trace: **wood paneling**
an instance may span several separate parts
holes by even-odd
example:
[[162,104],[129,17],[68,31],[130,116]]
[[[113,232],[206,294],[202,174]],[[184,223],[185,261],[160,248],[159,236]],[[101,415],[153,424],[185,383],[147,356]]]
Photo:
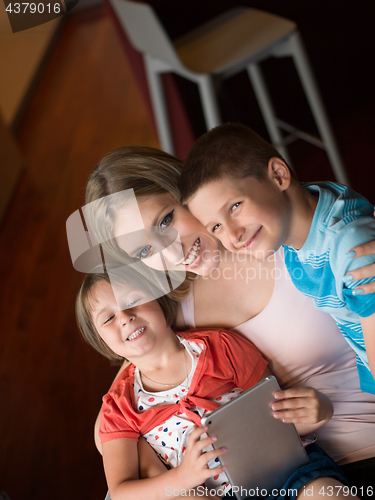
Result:
[[158,145],[140,94],[136,86],[111,21],[103,7],[90,11],[77,13],[67,20],[62,35],[38,85],[17,134],[26,165],[19,187],[2,226],[0,235],[1,315],[3,319],[0,338],[0,384],[1,400],[0,423],[0,491],[5,490],[12,500],[104,499],[106,488],[101,460],[93,441],[93,425],[101,400],[116,370],[81,340],[74,319],[74,300],[82,275],[73,269],[67,243],[65,225],[67,217],[84,203],[84,187],[90,171],[105,153],[124,144]]
[[13,193],[16,188],[23,166],[23,159],[12,133],[4,122],[0,112],[0,177],[1,181],[0,186],[0,221],[1,221],[7,208],[8,204],[12,197]]

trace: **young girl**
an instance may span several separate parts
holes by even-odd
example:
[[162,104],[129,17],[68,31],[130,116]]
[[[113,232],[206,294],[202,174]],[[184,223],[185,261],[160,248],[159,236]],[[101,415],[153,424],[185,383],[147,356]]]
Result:
[[[119,311],[112,287],[114,279],[105,274],[89,274],[85,279],[78,294],[76,306],[78,323],[85,338],[92,346],[109,358],[118,359],[127,358],[131,363],[120,374],[103,400],[100,434],[103,445],[103,457],[105,472],[112,500],[125,498],[142,499],[188,496],[195,496],[193,489],[205,483],[207,490],[201,490],[198,496],[216,498],[229,490],[224,466],[215,467],[226,448],[215,450],[210,447],[216,440],[215,436],[208,437],[199,425],[202,415],[229,401],[270,373],[260,352],[248,341],[235,333],[222,330],[193,330],[176,335],[170,327],[176,306],[166,295],[152,301],[153,286],[147,283],[140,288],[139,283],[143,278],[137,277],[138,286],[131,284],[123,285],[121,292],[121,303],[124,310]],[[287,491],[293,489],[303,495],[305,484],[309,489],[309,497],[318,498],[330,487],[334,489],[336,498],[345,498],[339,486],[348,485],[341,472],[332,460],[315,445],[306,446],[311,463],[297,470],[281,488]],[[328,398],[316,392],[313,398],[318,409],[318,417],[312,417],[301,388],[302,418],[300,409],[290,412],[286,421],[302,422],[296,426],[301,435],[323,424],[332,416],[332,407]],[[142,434],[170,469],[155,477],[139,480],[137,441]],[[282,409],[282,402],[274,405],[276,409]],[[207,492],[215,488],[218,493],[214,495]],[[282,399],[282,392],[277,395]]]

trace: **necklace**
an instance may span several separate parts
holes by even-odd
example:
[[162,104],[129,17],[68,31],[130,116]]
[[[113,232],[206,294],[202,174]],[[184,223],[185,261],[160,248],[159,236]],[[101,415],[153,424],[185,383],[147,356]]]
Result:
[[[158,382],[153,380],[146,376],[143,372],[139,372],[141,376],[145,377],[148,380],[154,383],[167,387],[175,387],[181,384],[167,384]],[[186,358],[186,349],[184,346],[184,355],[186,374],[186,380],[188,377],[188,370]]]

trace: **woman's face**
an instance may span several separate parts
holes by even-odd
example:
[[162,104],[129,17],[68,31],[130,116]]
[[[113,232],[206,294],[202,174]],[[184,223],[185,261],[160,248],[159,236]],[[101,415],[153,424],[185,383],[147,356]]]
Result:
[[149,266],[157,269],[161,251],[164,258],[168,260],[168,269],[191,271],[202,276],[207,275],[219,265],[220,260],[219,241],[205,229],[199,221],[195,218],[171,195],[167,193],[140,197],[136,198],[145,230],[141,227],[134,211],[129,211],[126,206],[118,210],[114,226],[114,235],[120,247],[124,249],[130,256],[140,258]]

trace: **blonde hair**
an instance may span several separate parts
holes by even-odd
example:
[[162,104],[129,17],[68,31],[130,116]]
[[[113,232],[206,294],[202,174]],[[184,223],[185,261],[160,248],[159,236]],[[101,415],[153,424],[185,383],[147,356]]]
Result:
[[[136,196],[148,196],[166,193],[170,194],[179,202],[180,194],[178,183],[183,164],[183,162],[163,151],[154,148],[142,146],[125,146],[116,149],[105,155],[91,173],[86,188],[86,205],[99,200],[95,206],[95,217],[92,217],[91,226],[103,241],[109,241],[108,249],[109,253],[117,256],[124,253],[118,246],[113,236],[114,216],[117,207],[112,198],[105,198],[117,192],[133,189]],[[172,299],[180,301],[187,296],[191,280],[195,278],[194,274],[188,273],[184,282],[169,294]]]
[[[113,351],[105,342],[100,335],[95,326],[92,316],[92,303],[95,298],[93,294],[93,288],[100,283],[105,282],[111,285],[110,279],[108,273],[90,273],[85,277],[76,297],[76,307],[75,305],[77,323],[84,340],[97,351],[107,358],[114,364],[122,363],[126,359]],[[124,278],[128,278],[132,285],[136,284],[140,288],[153,294],[158,292],[156,285],[143,277],[137,272],[127,267],[125,273],[121,270],[117,278],[124,283]],[[172,299],[166,295],[156,298],[162,310],[168,326],[172,326],[176,317],[177,303]]]
[[91,174],[86,189],[86,204],[117,192],[129,189],[133,189],[136,196],[141,196],[165,193],[169,193],[179,200],[180,196],[178,182],[182,168],[183,162],[165,152],[155,148],[140,146],[124,146],[111,151],[103,157]]

